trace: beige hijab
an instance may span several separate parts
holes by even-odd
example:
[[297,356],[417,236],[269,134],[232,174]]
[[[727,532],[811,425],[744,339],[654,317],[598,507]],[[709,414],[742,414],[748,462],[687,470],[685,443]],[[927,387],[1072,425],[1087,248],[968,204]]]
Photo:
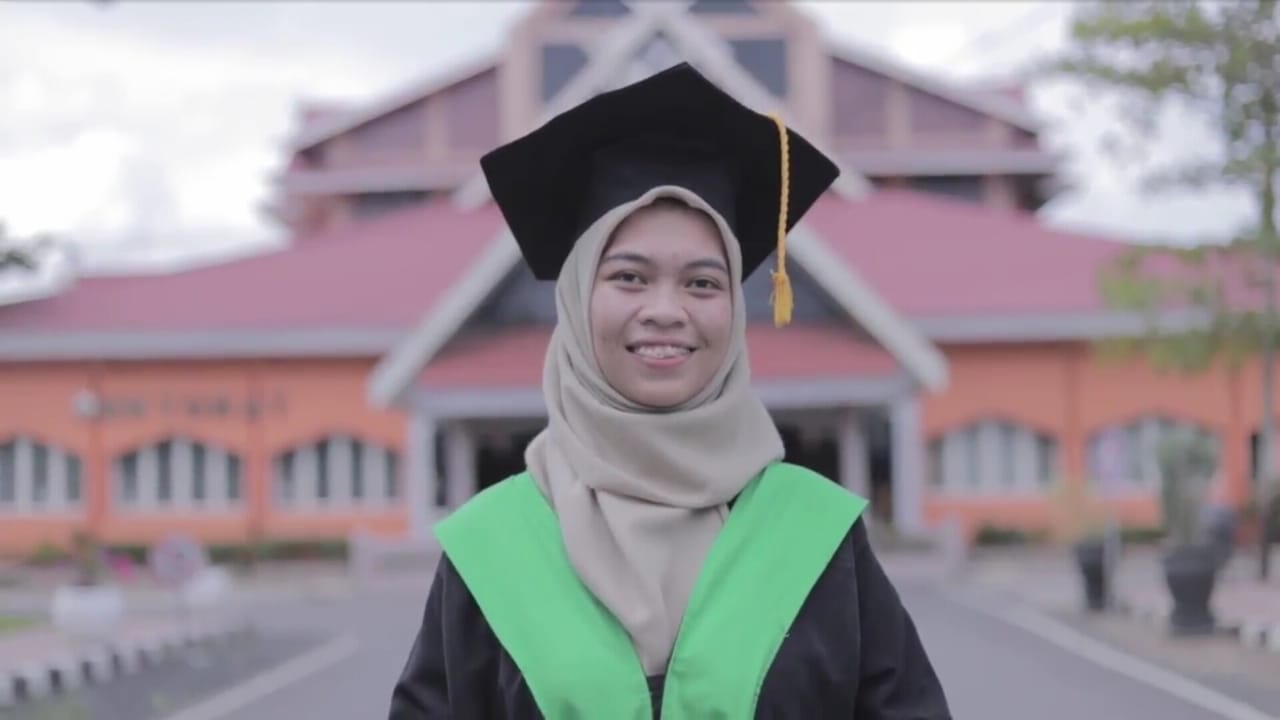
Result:
[[[530,444],[524,457],[530,471],[556,512],[569,559],[582,581],[628,631],[647,674],[659,674],[665,670],[686,605],[704,559],[727,514],[726,503],[769,464],[783,457],[783,445],[771,417],[751,390],[745,340],[746,319],[740,279],[741,252],[724,219],[696,195],[680,187],[659,187],[603,216],[582,235],[564,265],[556,286],[558,321],[547,352],[543,388],[550,424]],[[662,196],[674,196],[708,213],[720,228],[733,281],[732,345],[712,382],[682,407],[659,413],[634,404],[613,389],[602,376],[593,351],[588,309],[598,262],[613,231],[630,213]]]

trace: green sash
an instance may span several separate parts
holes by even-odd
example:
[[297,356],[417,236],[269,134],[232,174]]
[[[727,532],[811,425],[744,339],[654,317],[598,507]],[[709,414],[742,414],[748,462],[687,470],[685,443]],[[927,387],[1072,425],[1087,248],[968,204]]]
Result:
[[[829,480],[800,466],[778,463],[744,488],[708,554],[686,609],[666,675],[661,716],[663,720],[753,718],[759,691],[773,659],[811,588],[867,503]],[[554,513],[527,472],[487,488],[436,527],[436,535],[501,643],[520,670],[542,714],[550,720],[598,718],[649,720],[653,715],[646,677],[627,632],[579,580],[567,557]]]

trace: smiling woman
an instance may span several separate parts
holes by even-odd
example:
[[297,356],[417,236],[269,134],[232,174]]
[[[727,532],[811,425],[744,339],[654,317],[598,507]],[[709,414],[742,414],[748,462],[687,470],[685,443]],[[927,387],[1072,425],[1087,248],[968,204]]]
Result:
[[774,290],[786,290],[784,235],[837,177],[834,164],[781,122],[745,108],[685,64],[596,97],[481,159],[492,193],[536,278],[555,281],[557,320],[542,372],[548,427],[527,446],[524,471],[482,491],[435,528],[443,552],[412,653],[393,692],[390,718],[588,718],[829,717],[941,719],[950,717],[946,699],[909,616],[873,554],[860,516],[868,502],[819,474],[782,461],[785,447],[772,418],[750,385],[743,280],[777,250]]
[[730,348],[733,312],[730,276],[720,231],[709,215],[673,198],[663,198],[627,217],[615,232],[600,262],[590,308],[593,348],[605,379],[618,391],[643,406],[665,410],[682,405],[710,382]]

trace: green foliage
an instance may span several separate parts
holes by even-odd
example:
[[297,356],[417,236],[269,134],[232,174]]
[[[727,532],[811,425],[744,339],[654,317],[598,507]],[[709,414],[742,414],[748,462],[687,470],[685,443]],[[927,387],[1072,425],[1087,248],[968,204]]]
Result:
[[1045,544],[1047,532],[1040,530],[1030,530],[1019,527],[1007,527],[989,523],[984,523],[979,529],[974,538],[975,545],[983,547],[1033,546]]
[[1124,91],[1120,99],[1123,120],[1144,140],[1156,132],[1157,111],[1175,102],[1209,121],[1224,141],[1224,157],[1202,158],[1154,172],[1148,178],[1153,187],[1201,187],[1218,183],[1257,188],[1264,176],[1280,166],[1276,151],[1276,119],[1280,104],[1280,79],[1272,62],[1280,53],[1276,0],[1234,0],[1230,3],[1154,0],[1126,0],[1122,2],[1080,3],[1072,25],[1072,50],[1043,67],[1046,72],[1083,81],[1092,89]]
[[[1277,187],[1280,182],[1280,11],[1277,0],[1234,0],[1225,3],[1196,0],[1127,0],[1078,4],[1068,52],[1041,67],[1045,76],[1069,78],[1084,83],[1094,103],[1104,93],[1120,102],[1120,119],[1136,146],[1147,147],[1164,111],[1175,110],[1181,118],[1202,120],[1219,141],[1206,153],[1143,169],[1142,186],[1149,191],[1223,186],[1247,191],[1257,209],[1256,221],[1214,244],[1181,251],[1165,247],[1134,248],[1101,271],[1097,285],[1109,305],[1146,319],[1145,330],[1136,337],[1106,341],[1097,348],[1103,357],[1128,358],[1141,352],[1155,367],[1165,371],[1202,372],[1222,360],[1228,367],[1260,354],[1263,368],[1261,403],[1264,468],[1273,467],[1274,367],[1280,336],[1277,287],[1280,270],[1280,235],[1277,231]],[[1258,485],[1261,498],[1280,491],[1280,481],[1270,477]],[[1123,160],[1126,156],[1110,136],[1101,139],[1110,156]],[[1265,544],[1260,555],[1260,577],[1267,577],[1268,556]]]
[[106,570],[102,548],[95,538],[90,533],[83,531],[77,531],[73,537],[73,555],[75,562],[76,573],[74,581],[76,585],[84,587],[96,586],[105,580]]
[[67,561],[69,557],[68,553],[63,549],[52,543],[46,541],[41,543],[31,554],[26,560],[26,564],[35,567],[47,567],[54,566]]
[[33,618],[18,616],[0,614],[0,637],[4,637],[5,633],[26,629],[35,626],[39,623]]
[[1121,530],[1121,538],[1123,543],[1127,545],[1149,545],[1156,544],[1163,540],[1166,536],[1166,530],[1162,527],[1126,527]]

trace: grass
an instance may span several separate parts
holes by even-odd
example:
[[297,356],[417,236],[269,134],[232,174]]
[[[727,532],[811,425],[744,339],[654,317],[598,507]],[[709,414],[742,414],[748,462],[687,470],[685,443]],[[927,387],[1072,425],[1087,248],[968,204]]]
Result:
[[32,627],[38,624],[37,619],[14,616],[0,614],[0,637],[2,637],[7,633]]

